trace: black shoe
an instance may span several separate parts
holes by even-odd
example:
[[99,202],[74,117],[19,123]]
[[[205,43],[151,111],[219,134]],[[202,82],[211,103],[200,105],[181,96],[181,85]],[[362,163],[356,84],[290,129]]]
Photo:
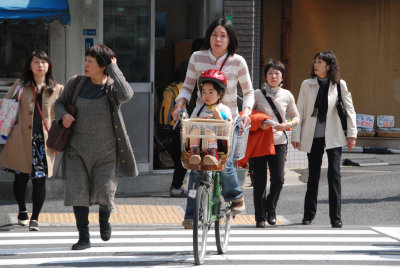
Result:
[[104,241],[108,241],[111,237],[111,226],[109,222],[102,222],[104,221],[100,222],[100,231],[101,239]]
[[265,228],[265,222],[264,221],[260,221],[256,223],[256,228]]
[[39,225],[37,221],[35,220],[31,220],[29,223],[29,230],[32,231],[39,231]]
[[29,222],[28,212],[26,211],[19,211],[17,219],[18,220],[18,224],[22,226],[28,226]]
[[343,224],[341,220],[336,220],[336,221],[332,223],[332,228],[342,228]]
[[83,239],[79,239],[77,243],[72,246],[72,250],[83,250],[89,248],[91,248],[91,244],[89,238],[81,238]]
[[311,222],[313,221],[303,218],[302,223],[304,225],[311,225]]
[[269,225],[275,225],[276,223],[276,213],[274,212],[272,213],[267,213],[267,221]]

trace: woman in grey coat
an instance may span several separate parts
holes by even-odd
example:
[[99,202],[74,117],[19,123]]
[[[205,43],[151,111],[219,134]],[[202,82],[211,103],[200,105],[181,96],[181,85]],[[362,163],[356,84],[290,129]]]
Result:
[[[111,211],[113,207],[119,172],[128,177],[134,177],[138,174],[132,148],[129,141],[120,109],[120,105],[130,100],[133,95],[133,91],[116,64],[115,55],[111,49],[104,45],[97,45],[86,50],[85,76],[75,76],[69,80],[62,94],[55,104],[55,112],[56,120],[61,123],[67,128],[71,128],[71,136],[63,155],[62,164],[63,168],[62,175],[64,182],[64,205],[73,206],[79,237],[78,242],[72,246],[73,251],[91,248],[89,232],[89,206],[99,203],[99,212],[100,234],[103,241],[108,241],[111,236],[111,227],[109,221]],[[66,104],[69,94],[73,94],[72,102],[76,109],[74,117],[66,111]]]

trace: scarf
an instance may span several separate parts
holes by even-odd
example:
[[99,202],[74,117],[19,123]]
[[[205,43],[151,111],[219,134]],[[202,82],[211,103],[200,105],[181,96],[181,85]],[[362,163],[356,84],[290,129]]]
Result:
[[318,121],[321,123],[325,122],[326,120],[327,111],[328,107],[328,93],[330,81],[328,78],[322,79],[318,78],[319,89],[315,103],[313,112],[311,116],[313,117],[317,117]]
[[262,92],[268,97],[275,98],[278,91],[280,87],[276,88],[272,88],[265,82],[262,86]]

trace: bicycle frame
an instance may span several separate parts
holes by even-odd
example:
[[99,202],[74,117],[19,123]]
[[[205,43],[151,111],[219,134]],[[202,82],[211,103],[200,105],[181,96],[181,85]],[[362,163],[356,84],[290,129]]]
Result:
[[219,205],[222,192],[220,184],[220,178],[219,174],[214,171],[215,172],[204,172],[202,180],[198,183],[205,185],[208,189],[209,190],[208,195],[208,221],[210,225],[214,222],[220,218],[220,207]]

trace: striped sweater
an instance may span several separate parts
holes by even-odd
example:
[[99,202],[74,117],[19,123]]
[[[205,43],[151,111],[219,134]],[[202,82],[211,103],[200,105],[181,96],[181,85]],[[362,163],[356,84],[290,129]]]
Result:
[[[227,87],[222,102],[230,108],[233,118],[238,115],[237,98],[237,85],[239,81],[243,94],[243,107],[247,107],[252,108],[254,104],[254,91],[245,59],[241,55],[234,54],[233,56],[229,56],[224,65],[221,71],[225,74],[227,81]],[[198,78],[201,74],[203,72],[210,69],[215,69],[219,70],[224,60],[228,54],[224,55],[217,60],[210,50],[201,50],[193,53],[190,59],[185,80],[179,95],[176,100],[183,98],[189,101]],[[201,94],[199,89],[197,96],[198,96],[196,104],[202,103]]]

